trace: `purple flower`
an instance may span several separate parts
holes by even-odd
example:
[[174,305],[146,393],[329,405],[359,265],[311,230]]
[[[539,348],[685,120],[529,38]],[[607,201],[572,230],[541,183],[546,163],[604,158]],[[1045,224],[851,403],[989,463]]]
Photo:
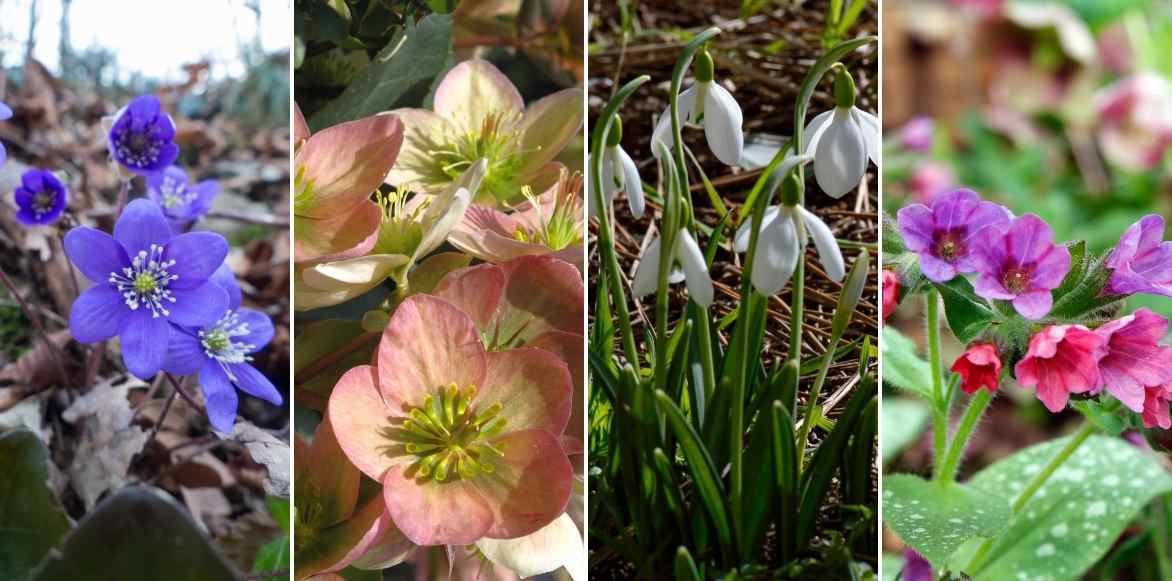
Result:
[[1037,215],[1027,214],[1013,220],[1007,227],[997,227],[987,231],[975,252],[979,273],[974,285],[975,293],[987,299],[1011,300],[1017,312],[1027,319],[1036,320],[1046,315],[1052,306],[1052,290],[1060,285],[1070,267],[1071,257],[1067,248],[1053,244],[1053,234],[1049,226]]
[[1127,229],[1104,264],[1113,271],[1106,286],[1106,292],[1116,294],[1126,294],[1145,293],[1172,297],[1172,242],[1163,242],[1164,220],[1160,215],[1150,214],[1142,218]]
[[169,372],[183,375],[198,373],[210,422],[215,429],[222,432],[232,432],[238,404],[235,388],[279,406],[284,400],[270,380],[251,365],[252,355],[272,341],[274,330],[270,319],[259,311],[240,308],[241,292],[233,275],[226,265],[221,267],[211,276],[211,281],[222,288],[229,297],[228,307],[219,319],[199,327],[174,326],[163,369]]
[[161,111],[161,104],[155,96],[138,96],[115,115],[108,137],[108,146],[115,161],[130,171],[137,174],[147,174],[159,171],[171,165],[178,158],[179,148],[173,141],[176,129],[175,125],[170,116]]
[[899,579],[903,581],[932,581],[934,578],[931,565],[924,557],[914,550],[910,549],[905,549],[904,554],[905,564]]
[[14,197],[18,210],[16,217],[21,223],[29,226],[48,225],[57,221],[67,204],[68,190],[54,174],[45,170],[33,169],[25,172],[21,178],[21,185],[14,190]]
[[1007,224],[1013,216],[1004,207],[990,202],[981,201],[977,193],[967,189],[959,189],[936,197],[927,206],[922,204],[909,205],[898,212],[898,222],[905,246],[911,251],[919,254],[921,270],[926,277],[935,282],[946,282],[960,273],[976,272],[974,252],[978,236],[987,227]]
[[70,329],[75,339],[82,343],[93,343],[120,336],[123,359],[128,371],[141,378],[151,378],[162,368],[173,331],[171,323],[182,326],[201,327],[216,321],[227,309],[229,294],[208,279],[223,262],[228,250],[227,242],[222,236],[208,232],[195,232],[174,236],[158,205],[148,199],[136,199],[127,206],[115,225],[113,236],[89,227],[75,227],[66,236],[64,243],[66,254],[77,268],[96,285],[83,292],[73,304],[70,315]]
[[[0,121],[10,119],[13,115],[12,109],[7,105],[0,101]],[[2,142],[0,144],[0,165],[3,165],[6,159],[6,150]]]
[[182,168],[172,165],[161,171],[146,176],[147,196],[158,204],[176,231],[185,230],[190,223],[206,214],[210,210],[213,200],[219,192],[219,184],[214,180],[206,180],[195,184],[191,184],[186,173]]
[[932,117],[920,116],[912,119],[906,123],[899,133],[900,142],[903,147],[911,151],[926,153],[931,152],[933,141],[934,123]]

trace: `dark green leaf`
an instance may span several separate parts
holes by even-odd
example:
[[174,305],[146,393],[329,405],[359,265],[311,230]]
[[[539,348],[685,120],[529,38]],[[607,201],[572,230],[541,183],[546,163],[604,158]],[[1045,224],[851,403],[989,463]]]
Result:
[[686,547],[680,546],[677,551],[675,561],[675,579],[678,581],[699,581],[702,579],[696,567],[695,563]]
[[18,430],[0,434],[0,531],[0,579],[23,579],[70,528],[69,520],[48,486],[48,452],[38,436],[27,430]]
[[947,282],[936,285],[943,300],[947,321],[953,333],[960,342],[966,344],[977,338],[997,317],[984,300],[977,296],[968,280],[960,275]]

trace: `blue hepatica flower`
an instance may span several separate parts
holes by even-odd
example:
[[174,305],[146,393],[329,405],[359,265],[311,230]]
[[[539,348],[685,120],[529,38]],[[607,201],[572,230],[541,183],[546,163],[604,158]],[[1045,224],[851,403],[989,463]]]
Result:
[[[13,115],[12,109],[7,105],[0,101],[0,121],[10,119]],[[3,165],[6,159],[6,150],[2,142],[0,144],[0,165]]]
[[242,294],[231,271],[222,265],[210,279],[225,290],[230,298],[227,308],[218,320],[200,327],[174,327],[164,367],[167,372],[186,375],[196,373],[203,393],[210,422],[215,429],[222,432],[232,432],[238,404],[235,388],[279,406],[282,402],[282,397],[270,380],[251,365],[252,355],[272,341],[274,330],[270,319],[259,311],[240,307]]
[[51,172],[39,169],[25,171],[21,178],[21,185],[14,190],[14,199],[18,209],[16,217],[23,224],[31,226],[48,225],[57,221],[66,207],[68,199],[68,191],[59,179]]
[[205,180],[195,184],[190,183],[186,172],[178,166],[170,166],[162,171],[146,176],[147,196],[158,204],[176,231],[185,230],[190,223],[203,216],[210,210],[213,200],[219,193],[218,181],[212,180]]
[[162,112],[160,102],[156,97],[147,95],[137,97],[115,114],[108,136],[108,147],[115,161],[133,173],[145,175],[159,171],[171,165],[178,158],[179,148],[173,141],[175,135],[176,127],[170,116]]
[[66,235],[64,245],[67,256],[95,286],[84,291],[73,304],[70,315],[70,329],[75,339],[82,343],[100,342],[116,336],[120,338],[124,363],[130,372],[143,379],[151,378],[162,368],[173,331],[173,325],[200,327],[213,323],[224,314],[229,301],[228,293],[208,279],[223,263],[229,246],[223,236],[208,232],[194,232],[174,236],[159,206],[149,199],[136,199],[127,206],[115,225],[113,236],[89,227],[76,227]]

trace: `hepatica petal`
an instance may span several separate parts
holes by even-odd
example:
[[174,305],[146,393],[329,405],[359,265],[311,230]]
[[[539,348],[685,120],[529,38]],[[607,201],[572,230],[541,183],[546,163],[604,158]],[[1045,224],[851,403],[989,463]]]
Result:
[[128,255],[132,257],[141,251],[148,251],[151,245],[163,246],[171,239],[172,235],[171,229],[157,204],[144,198],[140,198],[130,202],[117,222],[114,229],[114,237],[125,249]]
[[228,251],[228,245],[223,236],[210,232],[192,232],[177,236],[168,242],[163,255],[165,259],[175,260],[175,265],[169,270],[178,277],[171,286],[175,288],[192,288],[202,285],[223,263]]
[[112,272],[119,271],[129,264],[129,259],[121,244],[108,234],[90,227],[81,226],[70,230],[64,240],[64,248],[68,257],[83,274],[94,283],[104,284]]
[[209,359],[200,370],[199,379],[200,386],[203,393],[209,420],[214,429],[221,432],[232,433],[238,406],[238,397],[234,387],[224,371],[216,361]]
[[92,343],[109,339],[121,333],[131,313],[124,307],[123,298],[112,286],[102,284],[90,288],[83,292],[73,304],[70,313],[70,329],[74,338],[80,343]]
[[141,308],[131,312],[120,335],[123,359],[128,370],[141,379],[150,379],[160,370],[165,360],[171,328],[165,317],[155,317],[146,309]]
[[169,320],[179,325],[198,327],[213,323],[228,310],[228,295],[221,287],[213,283],[205,281],[197,286],[188,288],[177,288],[171,291],[175,301],[169,304]]
[[572,488],[572,467],[557,438],[542,429],[508,433],[495,442],[505,452],[496,474],[477,479],[476,484],[488,502],[494,516],[492,525],[485,535],[491,538],[513,538],[534,532],[545,526],[565,510]]

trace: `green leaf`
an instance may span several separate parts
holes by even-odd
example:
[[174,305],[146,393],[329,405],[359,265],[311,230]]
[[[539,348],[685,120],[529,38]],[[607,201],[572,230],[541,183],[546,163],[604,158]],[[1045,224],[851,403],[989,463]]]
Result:
[[413,95],[422,97],[435,77],[441,73],[451,48],[451,16],[432,13],[417,23],[410,22],[393,37],[388,45],[376,55],[371,64],[360,73],[338,98],[331,102],[309,120],[311,129],[315,131],[344,122],[359,119],[403,105],[404,98]]
[[678,581],[701,581],[701,577],[695,563],[686,547],[680,546],[677,551],[675,561],[675,579]]
[[1071,256],[1071,265],[1068,272],[1059,286],[1053,291],[1052,296],[1055,298],[1063,296],[1072,290],[1080,282],[1084,280],[1088,271],[1090,264],[1093,260],[1093,257],[1087,253],[1087,246],[1086,242],[1081,240],[1076,242],[1072,242],[1065,245]]
[[254,559],[253,572],[273,572],[285,570],[280,576],[266,577],[260,579],[286,579],[288,574],[287,570],[290,565],[289,554],[289,537],[283,536],[262,546]]
[[716,530],[718,541],[726,558],[736,554],[733,550],[732,529],[725,500],[726,495],[713,462],[698,435],[679,409],[663,391],[657,390],[655,395],[660,412],[666,417],[668,424],[678,440],[680,447],[691,473],[702,502]]
[[924,556],[936,569],[940,569],[957,549],[967,541],[976,537],[991,538],[1006,529],[1012,517],[1009,501],[1005,497],[973,487],[955,482],[943,484],[907,474],[897,474],[885,476],[883,496],[884,523],[899,535],[903,541]]
[[894,459],[903,449],[918,439],[931,417],[931,410],[928,404],[920,400],[901,397],[884,397],[881,413],[882,417],[882,447],[881,451],[883,462],[887,463]]
[[[238,580],[242,578],[206,538],[185,510],[168,494],[158,489],[143,487],[128,487],[101,502],[66,540],[60,553],[54,552],[39,568],[32,578],[36,581],[75,581],[95,578],[95,571],[101,571],[100,578],[124,581],[156,581],[160,579],[175,581]],[[113,550],[112,544],[115,540],[119,546],[134,550]]]
[[944,303],[946,319],[953,333],[961,343],[966,344],[977,338],[997,317],[984,300],[977,296],[968,280],[963,277],[958,276],[947,282],[935,285],[939,290]]
[[272,496],[266,498],[266,503],[270,514],[278,524],[286,535],[290,535],[290,504],[288,499]]
[[70,528],[69,520],[48,486],[48,452],[38,436],[27,430],[16,430],[0,435],[0,506],[0,568],[0,579],[23,579]]
[[891,384],[931,401],[931,370],[929,364],[917,355],[915,344],[892,327],[884,326],[881,333],[881,356],[883,363],[883,380]]
[[[1121,439],[1095,435],[1084,443],[1021,510],[1005,533],[999,537],[975,577],[978,581],[1014,578],[1021,574],[1030,579],[1076,579],[1107,553],[1129,522],[1155,497],[1172,491],[1172,475],[1153,458]],[[1065,438],[1030,447],[994,464],[973,477],[969,484],[975,489],[1012,494],[1019,493],[1027,481],[1067,442]]]

